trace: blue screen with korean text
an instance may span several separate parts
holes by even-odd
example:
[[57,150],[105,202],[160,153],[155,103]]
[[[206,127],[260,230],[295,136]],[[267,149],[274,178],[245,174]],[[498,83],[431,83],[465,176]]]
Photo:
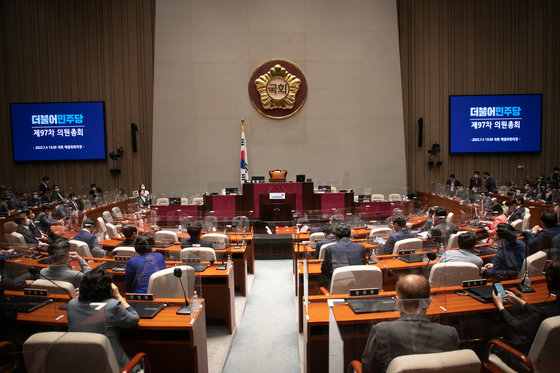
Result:
[[104,102],[72,102],[70,103],[11,103],[11,118],[14,161],[72,160],[106,159],[105,142]]
[[506,152],[537,152],[541,150],[541,108],[542,94],[529,94],[527,95],[498,95],[476,96],[450,96],[450,153]]

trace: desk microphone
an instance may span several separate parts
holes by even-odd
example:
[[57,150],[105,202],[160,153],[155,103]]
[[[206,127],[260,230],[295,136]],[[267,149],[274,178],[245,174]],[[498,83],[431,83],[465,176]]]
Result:
[[426,265],[423,270],[423,275],[425,275],[425,272],[430,262],[431,261],[435,260],[437,258],[437,254],[434,252],[428,252],[426,255],[427,259],[428,257],[428,263],[427,261]]
[[175,277],[179,278],[179,282],[181,286],[183,293],[185,301],[185,305],[180,308],[176,313],[176,314],[181,315],[188,315],[190,314],[189,303],[181,280],[180,279],[182,276],[182,269],[177,267],[176,266],[173,273]]
[[[40,273],[40,271],[35,267],[30,267],[28,271],[34,276],[38,276],[47,280],[60,289],[66,294],[68,295],[69,299],[69,301],[73,299],[73,297],[71,293],[66,289],[51,279]],[[68,303],[68,302],[62,305],[58,308],[63,310],[67,309]]]

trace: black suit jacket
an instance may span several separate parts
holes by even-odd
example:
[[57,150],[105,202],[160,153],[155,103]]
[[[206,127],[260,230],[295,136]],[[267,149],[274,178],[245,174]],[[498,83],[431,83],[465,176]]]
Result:
[[525,211],[524,207],[520,206],[508,217],[508,221],[510,224],[519,219],[523,219],[525,212]]
[[39,243],[37,239],[30,230],[23,226],[19,226],[16,228],[16,232],[21,234],[24,238],[26,243],[33,244],[37,244]]

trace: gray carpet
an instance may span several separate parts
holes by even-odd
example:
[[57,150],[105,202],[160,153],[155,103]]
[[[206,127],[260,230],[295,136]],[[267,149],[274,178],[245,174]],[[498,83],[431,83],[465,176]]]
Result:
[[250,372],[300,372],[297,323],[294,303],[292,265],[292,260],[258,260],[255,265],[256,271],[252,288],[246,306],[244,314],[231,347],[223,372],[227,373]]

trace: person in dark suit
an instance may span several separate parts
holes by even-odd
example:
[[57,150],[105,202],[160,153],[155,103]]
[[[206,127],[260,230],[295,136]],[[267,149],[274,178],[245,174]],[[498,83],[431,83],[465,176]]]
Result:
[[354,265],[361,265],[366,263],[366,251],[363,245],[355,243],[350,240],[351,228],[347,223],[339,223],[334,226],[333,233],[337,243],[326,248],[325,251],[325,257],[321,267],[321,273],[330,280],[334,269],[345,266]]
[[202,226],[202,222],[199,220],[195,220],[197,221],[192,222],[187,225],[187,233],[189,234],[189,238],[185,238],[181,240],[181,248],[191,247],[194,245],[199,245],[202,247],[212,247],[212,244],[206,240],[201,238]]
[[450,235],[456,232],[455,226],[451,223],[446,222],[447,214],[446,210],[441,207],[435,208],[433,219],[433,226],[430,231],[430,236],[432,240],[436,243],[446,246]]
[[406,229],[406,217],[403,215],[395,215],[390,218],[389,227],[393,229],[395,232],[394,234],[390,235],[385,243],[381,248],[380,253],[389,255],[393,253],[395,243],[401,240],[409,238],[414,238],[414,234]]
[[434,353],[448,351],[457,350],[459,346],[459,340],[457,330],[453,327],[431,322],[426,315],[426,311],[431,301],[430,296],[430,285],[425,277],[417,275],[407,275],[398,280],[396,286],[396,300],[401,315],[399,319],[392,321],[381,322],[373,325],[362,356],[362,373],[384,373],[392,360],[399,356],[414,354]]
[[552,248],[552,241],[555,236],[560,235],[560,225],[559,227],[556,213],[552,210],[546,210],[541,213],[540,222],[544,227],[543,228],[537,225],[532,228],[528,241],[528,246],[530,249],[530,254],[540,250]]
[[482,181],[480,177],[479,178],[480,172],[478,171],[474,171],[474,173],[472,177],[470,178],[469,183],[469,189],[476,193],[476,192],[480,192],[480,191],[482,187]]
[[106,250],[102,249],[98,243],[97,237],[93,233],[95,229],[95,223],[92,219],[85,218],[82,223],[83,229],[71,239],[81,241],[87,243],[93,257],[104,257],[106,253]]
[[150,204],[150,200],[145,194],[145,190],[141,189],[139,189],[138,192],[138,196],[136,199],[136,203],[141,207],[149,208]]
[[534,183],[530,183],[527,185],[527,189],[523,197],[526,200],[537,200],[538,194],[537,189],[536,191],[536,186]]
[[[519,204],[518,200],[514,198],[512,198],[506,202],[506,206],[508,206],[508,210],[509,216],[508,214],[507,219],[510,224],[519,219],[523,219],[523,218],[525,214],[525,210],[523,206]],[[521,200],[522,202],[522,198],[521,196]]]
[[65,198],[64,198],[62,193],[60,190],[59,186],[55,184],[52,189],[53,189],[51,198],[52,198],[54,202],[63,202]]
[[41,201],[43,204],[47,203],[49,204],[55,202],[55,201],[52,195],[52,190],[51,188],[47,188],[42,195],[41,200]]
[[122,227],[121,231],[125,237],[124,241],[116,245],[116,247],[134,247],[134,244],[137,237],[137,227],[133,224],[127,224]]
[[38,186],[39,193],[40,195],[44,194],[49,187],[48,185],[49,181],[49,177],[48,176],[44,176],[42,179],[41,183]]
[[487,171],[486,171],[484,172],[483,173],[483,177],[485,180],[485,186],[488,192],[493,193],[498,193],[498,190],[495,182],[490,175],[491,174]]
[[33,196],[29,198],[27,202],[27,206],[32,207],[37,207],[41,205],[41,197],[40,197],[38,192],[36,191],[34,191],[32,195]]
[[8,199],[5,194],[1,194],[3,195],[0,195],[0,214],[4,215],[8,215],[12,212],[11,211],[8,206]]
[[28,220],[27,222],[27,226],[30,231],[34,236],[35,237],[40,240],[45,241],[47,240],[47,235],[42,232],[41,231],[37,226],[34,221],[35,217],[35,215],[31,209],[24,209],[23,211],[26,215]]
[[98,197],[102,197],[103,192],[101,188],[97,187],[94,183],[90,185],[90,189],[89,194],[91,199],[95,201]]
[[39,240],[30,230],[28,226],[29,220],[25,213],[20,213],[22,214],[17,215],[14,220],[17,225],[16,232],[20,234],[24,237],[26,243],[31,244],[37,245],[39,247],[48,247],[48,244]]
[[522,318],[514,317],[504,306],[504,301],[500,295],[493,292],[493,297],[494,303],[500,312],[500,315],[507,328],[504,342],[514,347],[521,352],[528,354],[529,351],[541,323],[547,318],[560,315],[560,261],[556,260],[549,264],[546,270],[546,279],[547,287],[550,293],[555,295],[555,300],[538,307],[525,302],[510,291],[506,290],[509,299],[508,302],[522,311]]
[[327,239],[316,241],[315,245],[315,249],[314,258],[318,259],[321,247],[325,244],[330,243],[336,242],[335,236],[332,233],[332,224],[328,223],[326,223],[322,225],[322,231],[325,235]]
[[49,243],[55,242],[53,241],[57,239],[57,236],[52,231],[50,227],[54,225],[62,225],[64,220],[57,220],[52,217],[53,211],[52,205],[48,204],[43,204],[42,210],[37,217],[38,226],[40,230],[48,235],[49,239]]
[[[137,313],[120,294],[116,285],[112,283],[112,276],[106,271],[103,269],[89,272],[85,274],[81,283],[79,297],[71,300],[68,304],[67,315],[69,332],[88,332],[106,335],[111,344],[113,352],[120,368],[123,369],[130,359],[126,354],[120,343],[119,334],[121,328],[133,328],[138,324],[139,318]],[[92,302],[104,303],[103,308],[92,306]]]
[[77,197],[75,193],[70,193],[69,196],[68,207],[71,211],[72,212],[77,211],[75,212],[79,212],[80,208],[79,210],[78,200]]
[[449,178],[446,182],[446,191],[449,196],[454,196],[458,188],[458,187],[462,185],[460,181],[455,178],[455,174],[451,173],[449,176]]

